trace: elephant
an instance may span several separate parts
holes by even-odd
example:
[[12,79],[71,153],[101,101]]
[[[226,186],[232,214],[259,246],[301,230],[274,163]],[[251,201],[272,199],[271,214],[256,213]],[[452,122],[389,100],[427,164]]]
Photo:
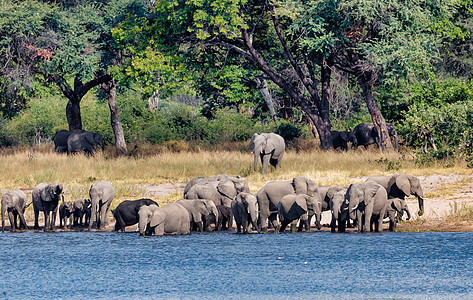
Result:
[[345,131],[331,131],[332,141],[334,149],[341,148],[343,149],[341,150],[347,151],[348,149],[348,142],[351,142],[354,149],[356,149],[358,146],[357,140],[355,135],[353,132]]
[[412,195],[418,197],[418,202],[419,208],[418,215],[422,216],[424,212],[424,207],[423,190],[419,178],[412,175],[406,174],[393,174],[395,175],[381,176],[383,175],[369,177],[367,181],[369,180],[374,181],[381,185],[387,190],[388,194],[388,198],[397,198],[404,199]]
[[348,201],[346,198],[346,189],[342,189],[333,194],[330,199],[329,203],[331,214],[331,232],[335,232],[338,224],[338,232],[345,232],[347,221],[349,221],[348,214]]
[[[373,123],[360,123],[355,127],[353,132],[357,140],[358,146],[354,148],[356,149],[359,145],[363,145],[367,149],[369,145],[373,144],[377,144],[379,148],[381,148],[381,144],[379,140],[378,134],[375,127]],[[397,133],[392,123],[386,122],[386,124],[389,136],[394,137],[394,147],[397,152],[398,149],[398,138]]]
[[73,222],[74,226],[82,226],[83,224],[87,224],[90,222],[91,214],[91,200],[89,199],[78,198],[73,202],[74,208],[74,215]]
[[203,220],[204,225],[203,223],[204,228],[209,228],[210,224],[214,223],[216,227],[215,228],[216,231],[223,230],[230,230],[233,228],[229,228],[230,218],[233,218],[233,213],[231,207],[229,207],[222,205],[216,205],[217,210],[218,214],[218,218],[216,219],[214,215],[209,215],[204,217]]
[[10,223],[10,232],[16,232],[17,217],[19,216],[20,222],[18,228],[21,229],[28,229],[28,227],[24,216],[24,212],[26,208],[27,198],[26,194],[22,191],[18,189],[13,191],[8,191],[2,196],[1,203],[2,225],[2,232],[4,232],[4,222],[5,212],[8,212],[8,215]]
[[77,129],[76,131],[61,130],[57,132],[56,133],[53,138],[54,143],[55,147],[55,152],[60,153],[67,153],[68,148],[67,144],[67,140],[72,133],[75,132],[85,132],[82,130]]
[[250,141],[250,148],[254,155],[254,171],[258,170],[257,169],[258,161],[258,155],[261,160],[262,164],[262,173],[264,174],[268,172],[268,165],[270,164],[277,169],[281,168],[280,167],[281,163],[285,150],[285,144],[284,140],[280,135],[273,133],[265,133],[259,134],[255,133],[252,137]]
[[60,196],[63,191],[63,186],[55,182],[49,184],[45,182],[42,182],[35,187],[32,192],[32,200],[34,211],[35,218],[34,227],[35,230],[39,229],[39,225],[38,221],[39,217],[39,212],[43,211],[45,220],[44,225],[44,231],[54,230],[56,218]]
[[125,227],[134,225],[139,222],[139,217],[138,213],[140,208],[145,205],[155,205],[160,206],[154,200],[146,198],[134,200],[126,200],[120,203],[112,213],[116,221],[114,231],[118,231],[125,232]]
[[138,224],[140,235],[151,235],[152,231],[156,235],[173,235],[177,234],[186,235],[190,233],[190,219],[188,211],[179,203],[171,203],[163,207],[159,207],[156,205],[142,206],[138,212],[139,218],[139,222]]
[[[201,179],[195,180],[193,184],[184,195],[184,199],[201,199],[212,200],[216,206],[221,205],[231,208],[231,202],[240,192],[250,192],[247,180],[238,176],[234,177],[222,174],[210,179]],[[229,228],[230,230],[232,227],[232,221],[233,217],[230,209]]]
[[[188,199],[187,194],[194,185],[210,183],[211,182],[222,182],[226,183],[227,181],[231,181],[236,189],[249,192],[249,187],[247,182],[245,179],[238,175],[234,177],[230,176],[226,174],[221,174],[210,177],[196,177],[191,179],[187,184],[184,189],[184,198]],[[223,184],[219,187],[225,188]],[[227,188],[230,189],[230,184]],[[229,190],[228,193],[232,193]]]
[[[204,221],[207,216],[213,215],[215,222],[215,228],[218,229],[218,221],[219,216],[217,208],[214,202],[210,200],[198,199],[181,199],[176,202],[180,204],[188,211],[190,219],[191,227],[191,231],[195,231],[204,232]],[[205,223],[205,227],[206,230],[210,231],[210,223]]]
[[102,135],[98,133],[86,131],[75,131],[70,134],[67,140],[67,151],[69,155],[74,153],[83,151],[87,155],[93,155],[94,153],[95,146],[100,146],[104,153],[104,141]]
[[388,199],[387,209],[386,211],[385,218],[389,218],[389,231],[394,231],[396,228],[398,217],[396,216],[402,216],[404,211],[407,213],[407,220],[411,219],[411,215],[406,202],[405,200],[398,198],[392,198]]
[[357,220],[358,232],[373,231],[370,225],[374,224],[374,231],[379,232],[383,230],[383,221],[387,208],[388,201],[386,189],[382,186],[373,181],[368,181],[358,184],[351,184],[348,188],[346,195],[348,202],[348,212],[352,220]]
[[255,194],[243,192],[238,194],[236,198],[232,201],[231,206],[237,228],[237,232],[241,233],[243,228],[243,233],[248,233],[250,232],[249,228],[250,222],[254,228],[259,234],[260,230],[258,224],[258,219],[257,200]]
[[[63,202],[59,207],[60,227],[63,228],[71,228],[73,223],[74,211],[74,204],[71,202]],[[67,225],[67,221],[69,221],[69,226]]]
[[[268,225],[277,228],[277,224],[278,204],[281,198],[289,194],[305,194],[311,196],[318,196],[318,184],[304,176],[298,176],[291,180],[281,181],[273,181],[268,183],[259,190],[256,196],[259,208],[259,226],[262,231],[267,231],[266,221],[268,220]],[[309,219],[312,217],[310,214]]]
[[[320,217],[321,214],[321,204],[317,196],[310,196],[306,194],[288,194],[281,198],[278,204],[278,216],[281,223],[278,232],[284,232],[285,228],[288,224],[292,222],[291,227],[293,231],[295,229],[296,221],[300,218],[300,223],[298,231],[302,231],[302,227],[305,227],[306,231],[310,231],[310,228],[308,216],[310,213]],[[321,229],[320,222],[320,218],[321,217],[316,218],[316,223],[317,229]]]
[[91,217],[89,223],[88,230],[90,231],[92,227],[94,219],[95,217],[96,225],[97,229],[103,229],[107,224],[107,217],[109,209],[115,195],[115,190],[111,184],[107,182],[102,180],[92,185],[89,191],[89,195],[91,200]]

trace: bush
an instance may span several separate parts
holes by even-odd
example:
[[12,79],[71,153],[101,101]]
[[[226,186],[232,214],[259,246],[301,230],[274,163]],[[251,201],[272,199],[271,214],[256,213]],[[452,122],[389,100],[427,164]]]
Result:
[[276,133],[283,137],[285,141],[290,141],[301,136],[302,130],[298,127],[286,121],[282,121],[279,125],[276,130]]

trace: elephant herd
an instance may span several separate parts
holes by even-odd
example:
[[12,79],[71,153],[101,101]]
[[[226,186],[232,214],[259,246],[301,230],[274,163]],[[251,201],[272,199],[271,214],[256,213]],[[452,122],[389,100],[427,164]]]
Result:
[[[247,180],[239,176],[222,174],[211,177],[198,177],[191,179],[184,189],[183,199],[161,207],[154,201],[150,199],[127,200],[120,203],[112,212],[115,219],[114,231],[125,231],[126,227],[138,224],[139,235],[161,235],[188,234],[192,231],[216,231],[230,229],[235,219],[237,233],[265,232],[274,227],[275,232],[283,232],[289,224],[294,232],[299,221],[298,231],[310,231],[312,217],[317,229],[321,229],[321,214],[325,211],[331,211],[331,231],[345,232],[347,227],[357,226],[358,232],[383,231],[383,219],[389,219],[389,230],[395,230],[396,224],[406,211],[408,220],[411,215],[406,203],[406,197],[413,196],[418,197],[419,209],[418,214],[422,215],[424,210],[423,191],[419,178],[408,174],[396,174],[388,176],[371,176],[365,182],[351,184],[347,187],[335,186],[320,186],[312,180],[304,176],[298,176],[290,180],[270,181],[255,194],[250,192]],[[116,192],[112,185],[104,180],[91,185],[89,192],[90,200],[80,198],[71,203],[62,201],[59,205],[63,188],[60,183],[40,183],[32,190],[32,202],[35,216],[34,229],[39,229],[38,218],[40,212],[44,213],[44,231],[54,230],[57,210],[59,210],[61,228],[86,225],[90,231],[95,221],[96,229],[104,229],[107,224],[107,215]],[[2,232],[4,228],[4,213],[8,212],[12,231],[18,229],[28,229],[24,216],[27,200],[25,193],[20,190],[6,192],[2,197]]]
[[[354,150],[356,150],[359,146],[363,146],[366,148],[372,144],[376,144],[381,149],[381,144],[379,140],[378,134],[375,127],[373,123],[360,123],[354,128],[353,132],[347,131],[332,131],[332,140],[334,149],[339,148],[346,151],[348,150],[348,143],[351,143]],[[394,138],[394,149],[398,151],[398,138],[397,133],[392,123],[386,123],[387,128],[389,136]]]
[[105,145],[102,135],[98,133],[81,130],[67,131],[69,130],[60,130],[54,135],[53,139],[55,147],[55,152],[60,153],[66,153],[71,154],[79,152],[83,152],[88,155],[93,155],[96,146],[100,146],[103,153]]

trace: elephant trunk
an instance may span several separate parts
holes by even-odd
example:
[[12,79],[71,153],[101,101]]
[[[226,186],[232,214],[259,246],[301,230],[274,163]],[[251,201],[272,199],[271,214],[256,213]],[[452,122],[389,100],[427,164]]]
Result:
[[407,215],[407,220],[410,220],[411,216],[410,211],[408,209],[404,209],[401,211],[405,211]]
[[145,234],[146,227],[147,225],[147,221],[142,219],[141,217],[138,224],[138,225],[140,236],[146,235]]
[[[91,214],[90,216],[88,230],[91,230],[94,219],[95,216],[96,221],[98,221],[97,214],[98,209],[97,208],[97,204],[93,203],[91,205]],[[97,225],[98,227],[98,224]]]
[[421,216],[424,214],[424,199],[420,196],[418,196],[419,210],[418,215]]
[[260,155],[261,151],[261,147],[255,147],[253,154],[254,152],[254,171],[258,170],[257,169],[258,163],[258,159]]

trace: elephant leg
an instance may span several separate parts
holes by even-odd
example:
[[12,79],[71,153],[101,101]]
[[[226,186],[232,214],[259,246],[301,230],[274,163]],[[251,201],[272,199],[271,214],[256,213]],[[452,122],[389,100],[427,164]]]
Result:
[[16,224],[14,216],[13,211],[9,209],[8,211],[8,215],[10,223],[10,230],[11,232],[15,232],[16,230]]
[[35,218],[34,225],[34,230],[39,230],[39,211],[36,209],[34,209],[34,214]]
[[259,227],[262,232],[267,232],[268,229],[267,224],[268,217],[264,212],[260,211],[259,214],[258,219]]
[[203,223],[202,221],[199,221],[195,222],[195,223],[197,227],[197,229],[199,232],[203,232]]
[[43,209],[44,219],[44,226],[43,230],[46,231],[50,230],[49,229],[49,211],[45,209],[44,211]]
[[364,222],[363,221],[364,216],[359,210],[357,213],[357,222],[358,232],[363,232],[363,226]]
[[54,209],[51,213],[50,226],[51,230],[54,230],[55,229],[55,225],[57,213],[57,208],[55,211]]
[[268,172],[269,165],[270,159],[270,154],[266,154],[268,155],[261,155],[262,167],[262,173],[265,174]]
[[[278,227],[277,214],[273,213],[267,218],[269,219],[268,224],[269,225],[270,225],[274,228],[276,229]],[[287,224],[289,224],[288,222]]]
[[278,231],[280,232],[284,232],[286,227],[291,221],[285,220],[281,222],[280,227]]
[[332,219],[330,224],[331,228],[331,232],[336,232],[336,220],[332,215]]
[[163,236],[164,234],[164,225],[163,223],[155,227],[154,232],[156,236]]

